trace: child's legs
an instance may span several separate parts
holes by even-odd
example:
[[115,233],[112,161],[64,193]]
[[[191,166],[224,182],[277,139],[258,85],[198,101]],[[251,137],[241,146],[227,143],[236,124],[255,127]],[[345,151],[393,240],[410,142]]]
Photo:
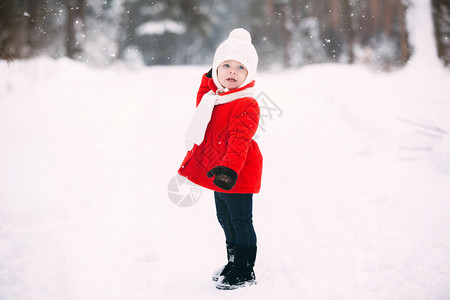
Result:
[[236,234],[234,229],[231,223],[230,216],[229,214],[227,205],[225,201],[222,196],[223,194],[224,193],[214,192],[217,218],[220,224],[224,231],[226,239],[226,242],[234,244],[236,239]]
[[223,200],[226,205],[231,225],[235,233],[235,244],[245,246],[256,246],[257,239],[256,234],[254,230],[252,219],[252,200],[253,194],[237,194],[217,193]]

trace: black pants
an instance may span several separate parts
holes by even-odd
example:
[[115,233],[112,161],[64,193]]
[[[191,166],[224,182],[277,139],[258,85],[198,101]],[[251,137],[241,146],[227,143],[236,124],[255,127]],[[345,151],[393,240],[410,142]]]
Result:
[[248,246],[256,246],[257,240],[252,221],[252,210],[253,194],[233,194],[217,192],[214,192],[217,217],[219,222],[225,233],[226,241],[237,245]]

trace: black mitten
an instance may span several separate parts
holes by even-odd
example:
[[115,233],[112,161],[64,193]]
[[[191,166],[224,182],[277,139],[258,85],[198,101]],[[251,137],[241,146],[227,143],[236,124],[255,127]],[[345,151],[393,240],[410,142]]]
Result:
[[207,173],[208,178],[212,178],[215,175],[213,182],[215,185],[225,190],[231,190],[234,186],[236,183],[237,177],[238,177],[237,173],[233,170],[227,167],[222,166],[218,166],[213,168],[208,172]]
[[206,77],[211,78],[212,78],[212,67],[205,75]]

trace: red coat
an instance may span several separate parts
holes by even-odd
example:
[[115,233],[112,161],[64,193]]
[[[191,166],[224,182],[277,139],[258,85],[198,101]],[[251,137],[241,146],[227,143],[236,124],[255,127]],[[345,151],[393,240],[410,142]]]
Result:
[[[193,149],[187,153],[178,173],[193,182],[203,187],[216,191],[228,193],[259,193],[261,185],[262,165],[263,159],[257,143],[252,139],[257,129],[260,116],[260,110],[257,101],[253,98],[248,97],[235,100],[228,103],[215,106],[202,143],[198,146],[194,145]],[[217,166],[225,166],[235,171],[238,175],[236,185],[229,191],[224,190],[213,184],[213,178],[207,178],[206,172]],[[197,96],[197,107],[204,94],[212,90],[216,92],[217,88],[212,80],[204,75]],[[254,81],[243,87],[226,93],[232,93],[255,85]]]

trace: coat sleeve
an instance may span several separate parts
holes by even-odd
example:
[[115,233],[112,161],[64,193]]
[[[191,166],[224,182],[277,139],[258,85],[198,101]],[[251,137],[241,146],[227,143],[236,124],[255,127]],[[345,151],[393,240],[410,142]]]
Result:
[[201,81],[201,82],[197,95],[196,103],[196,107],[198,106],[201,101],[203,95],[210,91],[209,81],[213,79],[207,77],[206,74],[208,73],[205,73],[202,78]]
[[222,160],[221,165],[233,169],[238,175],[243,167],[246,160],[247,154],[253,138],[257,130],[260,117],[260,109],[256,100],[252,98],[246,98],[238,104],[233,111],[232,115],[230,116],[229,127],[229,135],[226,153]]

